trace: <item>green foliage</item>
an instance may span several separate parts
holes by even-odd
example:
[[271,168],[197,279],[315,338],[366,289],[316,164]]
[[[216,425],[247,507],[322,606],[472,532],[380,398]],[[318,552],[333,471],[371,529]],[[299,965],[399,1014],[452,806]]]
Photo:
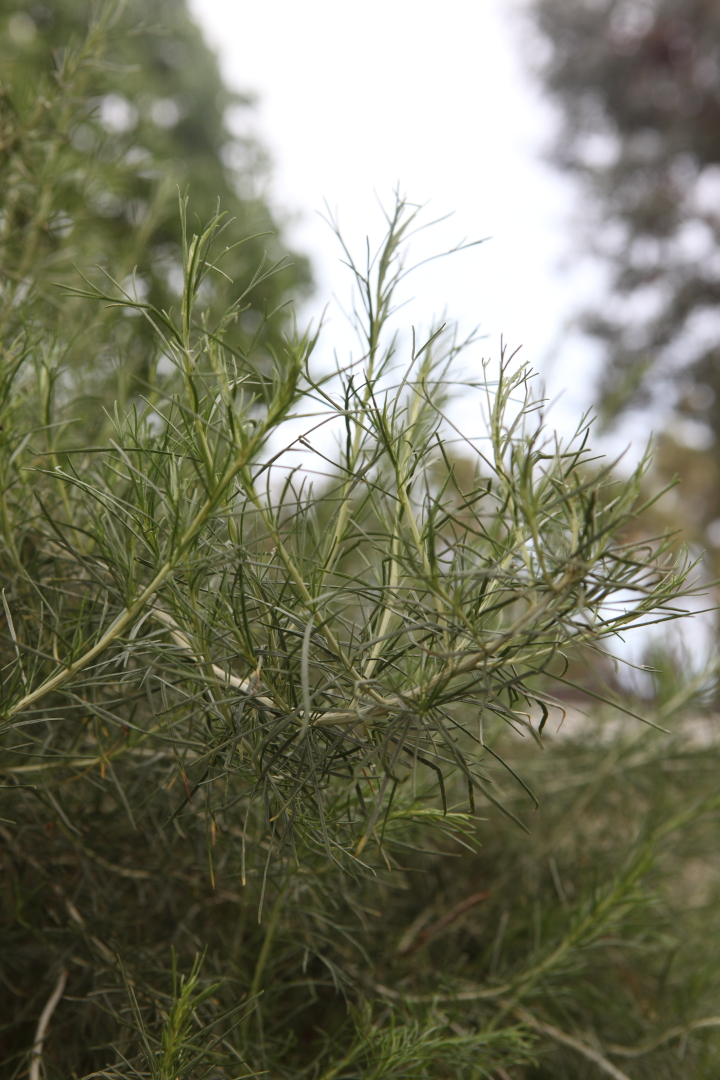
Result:
[[[683,882],[717,817],[713,747],[695,751],[649,727],[639,737],[634,702],[615,702],[609,723],[584,719],[579,738],[555,739],[580,659],[606,659],[611,640],[635,625],[675,618],[692,564],[665,539],[652,543],[635,531],[641,475],[622,483],[588,451],[586,421],[567,446],[546,430],[529,373],[505,356],[462,379],[456,368],[462,347],[446,329],[398,338],[390,325],[418,210],[398,198],[377,253],[360,266],[345,251],[357,288],[362,355],[327,373],[316,370],[313,333],[265,326],[249,341],[237,340],[236,319],[271,270],[251,273],[225,309],[207,301],[208,289],[237,254],[234,228],[217,212],[194,234],[181,197],[179,230],[183,288],[175,310],[132,292],[107,255],[105,275],[87,272],[61,294],[91,327],[90,310],[122,327],[133,312],[154,342],[141,393],[118,405],[91,443],[65,366],[67,325],[39,315],[40,272],[3,327],[0,355],[0,807],[3,868],[0,915],[0,1057],[5,1075],[160,1080],[273,1076],[296,1080],[577,1076],[578,1061],[616,1077],[683,1076],[677,1042],[699,1078],[716,1076],[717,895],[711,868],[703,883],[705,941]],[[453,423],[453,395],[476,399],[478,426],[465,438]],[[647,719],[664,723],[687,697],[674,684]],[[637,985],[634,1010],[622,1004],[624,987]]]
[[[376,264],[355,275],[367,301],[369,356],[362,376],[353,365],[320,382],[309,367],[314,339],[289,338],[261,398],[246,391],[242,370],[222,339],[235,307],[212,327],[194,308],[205,277],[217,267],[212,251],[220,221],[183,244],[185,287],[178,320],[120,291],[76,290],[84,297],[141,309],[157,330],[169,374],[158,376],[144,411],[118,414],[109,450],[51,445],[39,461],[24,429],[6,443],[8,549],[20,527],[39,552],[30,576],[19,550],[12,618],[16,661],[4,676],[4,730],[43,716],[51,694],[54,712],[75,711],[79,690],[90,677],[93,693],[79,695],[119,721],[118,695],[148,698],[154,718],[149,729],[127,714],[128,736],[116,753],[121,761],[156,735],[171,746],[184,775],[191,761],[213,822],[220,825],[225,808],[257,803],[271,825],[270,853],[292,847],[299,862],[306,846],[341,862],[358,857],[393,815],[393,795],[421,765],[442,774],[439,760],[461,769],[470,791],[496,802],[481,762],[487,755],[481,725],[493,716],[538,735],[524,709],[541,706],[540,676],[563,683],[567,651],[590,647],[647,618],[670,618],[689,566],[666,557],[663,543],[647,561],[647,543],[614,539],[630,520],[640,478],[621,486],[604,469],[589,475],[586,425],[567,448],[545,435],[522,368],[512,375],[504,358],[492,392],[488,375],[463,390],[487,395],[487,436],[469,442],[477,463],[469,490],[460,490],[443,444],[449,367],[458,349],[438,332],[412,353],[398,384],[391,369],[394,347],[380,345],[397,273],[399,243],[415,215],[399,202]],[[268,444],[290,417],[305,419],[303,473],[290,459],[296,443],[267,460]],[[309,432],[337,419],[344,430],[336,463],[312,447]],[[67,744],[54,743],[58,766],[80,749],[72,720]],[[28,467],[51,482],[39,510]],[[366,808],[368,769],[379,777]],[[319,494],[305,479],[326,472]],[[629,590],[637,599],[614,608],[616,598]],[[63,431],[46,404],[48,428]]]
[[[224,88],[216,62],[189,17],[184,0],[92,4],[87,0],[59,0],[51,5],[0,3],[0,61],[3,71],[0,98],[0,187],[3,192],[0,251],[3,291],[0,297],[0,321],[6,336],[31,319],[60,335],[64,359],[73,374],[73,393],[84,396],[84,424],[98,425],[98,400],[109,409],[116,398],[125,403],[144,390],[156,342],[145,319],[105,317],[101,324],[86,306],[62,297],[55,285],[77,282],[76,264],[89,273],[98,264],[160,309],[177,305],[182,288],[182,240],[177,212],[177,191],[191,185],[194,211],[203,219],[211,214],[218,198],[245,242],[224,260],[226,275],[249,282],[259,265],[282,267],[280,274],[261,274],[229,333],[237,346],[250,341],[269,313],[308,284],[307,262],[297,258],[284,262],[286,251],[276,238],[277,227],[262,194],[266,165],[261,149],[252,140],[231,135],[225,118],[250,106],[248,101]],[[235,295],[228,279],[218,276],[207,284],[203,302],[223,312]],[[268,330],[277,344],[281,336],[282,320],[275,319]]]

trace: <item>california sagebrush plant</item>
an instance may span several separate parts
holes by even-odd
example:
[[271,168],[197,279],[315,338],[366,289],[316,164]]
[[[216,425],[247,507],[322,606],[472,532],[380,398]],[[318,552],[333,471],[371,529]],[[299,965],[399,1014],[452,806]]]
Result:
[[[271,1066],[287,1075],[478,1075],[496,1060],[527,1057],[527,1039],[515,1019],[461,1034],[407,1003],[375,1016],[361,949],[352,965],[340,963],[333,938],[363,924],[374,877],[391,879],[408,849],[435,843],[432,832],[469,838],[477,799],[502,805],[496,720],[541,740],[555,679],[562,683],[570,652],[591,648],[636,623],[671,616],[688,567],[641,542],[615,538],[631,522],[638,480],[622,485],[590,464],[585,428],[568,447],[546,433],[525,374],[502,361],[494,384],[487,371],[461,385],[485,410],[484,428],[460,444],[471,464],[460,484],[453,424],[447,416],[457,349],[440,331],[403,357],[385,333],[402,267],[402,244],[415,212],[399,200],[378,255],[355,275],[364,306],[366,350],[361,360],[320,379],[312,369],[313,338],[289,338],[260,394],[245,390],[254,359],[224,347],[223,335],[238,306],[211,324],[198,300],[204,279],[221,268],[224,236],[219,218],[184,244],[185,289],[178,313],[155,311],[109,281],[77,290],[85,298],[141,311],[155,328],[159,362],[144,399],[115,421],[107,447],[74,445],[70,402],[58,410],[51,390],[61,384],[29,332],[7,343],[3,357],[3,749],[8,842],[53,889],[56,928],[14,943],[13,977],[65,968],[75,983],[64,1064],[57,1044],[58,1072],[104,1067],[106,1076],[248,1075]],[[209,952],[222,981],[202,992],[198,965],[172,992],[162,972],[169,962],[168,909],[198,892],[237,909],[218,936],[175,929],[183,952]],[[305,1016],[329,976],[358,1018],[360,1042],[349,1038],[346,1018],[308,1036]],[[76,858],[87,868],[89,891],[51,872],[55,850],[65,878]],[[336,453],[315,448],[321,426],[336,425]],[[286,422],[305,418],[304,435],[283,446]],[[280,940],[282,977],[266,982],[267,967]],[[11,830],[45,836],[35,855]],[[19,1027],[17,1067],[31,1046]],[[530,810],[535,797],[508,764]],[[593,915],[577,939],[596,932]],[[96,875],[114,882],[107,894]]]
[[[415,210],[398,199],[377,254],[355,272],[363,346],[360,357],[329,373],[313,365],[314,335],[294,335],[276,349],[262,327],[247,351],[228,335],[257,280],[234,286],[239,299],[225,314],[214,315],[212,277],[221,274],[233,227],[218,215],[192,236],[182,201],[184,293],[176,311],[159,310],[91,267],[73,291],[72,303],[144,318],[157,345],[144,392],[97,427],[108,439],[92,446],[77,422],[60,338],[18,301],[2,339],[0,455],[3,901],[0,955],[0,1060],[7,1076],[176,1078],[268,1076],[299,1078],[540,1076],[551,1045],[570,1055],[554,1067],[628,1075],[680,1076],[664,1051],[714,1027],[707,1008],[716,984],[697,967],[677,985],[663,974],[664,1001],[638,1017],[617,1008],[618,950],[664,965],[673,904],[649,906],[644,890],[672,836],[718,804],[700,754],[605,738],[603,726],[542,755],[578,662],[638,623],[674,617],[690,564],[665,541],[651,544],[635,525],[641,472],[625,484],[590,456],[585,424],[567,446],[546,430],[526,372],[505,359],[462,378],[459,345],[442,329],[421,342],[394,338],[390,324]],[[459,393],[477,399],[478,427],[460,437],[451,400]],[[613,857],[613,815],[637,816],[638,829]],[[670,759],[688,764],[685,774],[663,774],[662,801],[652,780]],[[709,1077],[717,1059],[693,1043],[691,1061]],[[618,801],[610,786],[630,774],[638,797]]]

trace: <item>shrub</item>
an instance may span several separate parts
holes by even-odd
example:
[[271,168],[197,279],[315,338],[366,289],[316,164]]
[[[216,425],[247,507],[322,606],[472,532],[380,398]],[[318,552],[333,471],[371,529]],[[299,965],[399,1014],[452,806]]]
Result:
[[[442,327],[421,341],[394,338],[390,324],[417,210],[398,198],[376,255],[360,266],[345,252],[357,285],[363,356],[328,373],[316,370],[314,333],[286,335],[281,348],[260,328],[255,353],[229,334],[248,292],[218,316],[203,284],[221,271],[230,228],[218,213],[194,236],[181,199],[183,294],[178,311],[161,309],[93,269],[69,292],[75,303],[140,313],[157,343],[143,391],[113,413],[105,443],[92,445],[77,423],[60,337],[19,316],[1,343],[0,519],[3,626],[0,641],[4,869],[0,1054],[7,1075],[164,1078],[258,1076],[336,1078],[542,1075],[549,1045],[560,1047],[559,1071],[581,1060],[618,1078],[610,1054],[666,1066],[672,1040],[711,1030],[715,1020],[698,1012],[714,991],[712,964],[666,993],[668,1008],[682,999],[682,1018],[669,1027],[655,1005],[639,1018],[617,1007],[618,984],[644,981],[622,957],[630,945],[652,965],[667,947],[673,897],[648,907],[645,889],[681,826],[701,831],[718,801],[699,754],[671,757],[663,742],[608,736],[600,721],[541,757],[553,715],[561,718],[572,658],[604,654],[604,643],[638,624],[675,617],[691,565],[668,538],[653,543],[633,528],[643,467],[626,483],[590,455],[586,421],[567,445],[547,431],[527,371],[505,356],[464,378],[457,372],[462,346]],[[478,428],[462,437],[453,423],[452,397],[460,392],[478,399]],[[653,782],[668,760],[688,762],[686,774],[666,777],[661,801]],[[638,830],[618,854],[617,818],[637,821]],[[692,1060],[710,1076],[715,1058],[702,1040]],[[639,794],[631,799],[612,784],[632,771]],[[546,814],[535,814],[534,779],[550,801]],[[585,1030],[592,1024],[610,1045],[601,1051]],[[615,703],[632,724],[632,703]]]

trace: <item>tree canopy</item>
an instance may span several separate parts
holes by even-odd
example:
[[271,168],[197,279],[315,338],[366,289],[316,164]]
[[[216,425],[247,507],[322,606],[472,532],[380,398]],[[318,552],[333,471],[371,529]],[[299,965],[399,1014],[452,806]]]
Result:
[[605,342],[607,361],[603,366],[600,389],[603,406],[609,414],[637,402],[665,399],[672,384],[678,410],[720,434],[720,372],[717,329],[720,294],[720,12],[713,0],[628,0],[608,2],[536,0],[533,13],[551,51],[542,71],[544,83],[561,105],[564,124],[555,149],[554,160],[586,181],[595,209],[587,237],[589,245],[604,258],[611,271],[610,293],[585,320],[585,327]]
[[[204,42],[183,0],[131,0],[118,4],[92,4],[85,0],[54,0],[53,4],[0,2],[0,65],[2,70],[0,176],[3,199],[0,254],[4,282],[0,315],[7,329],[18,322],[18,297],[34,296],[33,319],[51,323],[69,362],[83,348],[84,310],[57,286],[78,283],[76,265],[92,276],[96,265],[114,274],[127,290],[163,310],[179,304],[183,264],[177,193],[190,192],[193,219],[206,220],[219,199],[235,236],[244,238],[224,262],[226,276],[254,282],[231,333],[237,347],[248,343],[263,324],[266,343],[280,341],[283,318],[265,324],[265,316],[308,287],[310,279],[307,260],[288,253],[264,193],[268,161],[256,140],[231,133],[232,114],[252,108],[250,100],[224,86],[215,56]],[[107,405],[119,394],[123,399],[146,378],[155,347],[147,320],[105,316],[101,343],[98,338],[98,313],[93,313],[95,370],[81,388]],[[207,288],[206,303],[225,307],[230,281],[219,277]]]

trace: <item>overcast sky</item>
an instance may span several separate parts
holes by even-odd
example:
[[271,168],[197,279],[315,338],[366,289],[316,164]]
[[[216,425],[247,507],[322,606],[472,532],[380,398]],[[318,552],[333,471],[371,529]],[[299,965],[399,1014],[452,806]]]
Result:
[[[218,50],[227,82],[259,96],[251,123],[274,160],[270,198],[281,211],[295,215],[289,237],[314,260],[319,289],[308,313],[317,313],[334,293],[345,300],[348,284],[335,241],[317,214],[327,200],[357,251],[366,234],[379,239],[383,226],[376,199],[388,202],[397,183],[412,201],[428,204],[428,216],[454,215],[425,238],[418,254],[452,245],[461,238],[491,238],[479,248],[430,265],[408,282],[408,293],[416,298],[404,313],[407,321],[426,326],[445,311],[467,331],[479,323],[488,337],[482,351],[497,354],[500,336],[547,374],[553,392],[570,383],[554,421],[565,428],[588,400],[590,352],[584,351],[551,367],[566,321],[588,284],[558,267],[571,246],[570,227],[574,188],[541,161],[556,118],[529,73],[529,62],[538,54],[523,21],[519,0],[367,0],[361,5],[333,0],[252,0],[192,0],[192,7],[210,43]],[[348,342],[340,313],[333,308],[326,344]]]
[[[568,435],[591,400],[597,356],[590,345],[568,339],[567,326],[575,310],[602,287],[599,268],[573,261],[573,226],[584,205],[574,185],[542,161],[558,122],[553,107],[544,100],[530,72],[542,46],[533,36],[523,16],[523,0],[366,0],[361,4],[327,0],[190,0],[194,13],[217,52],[228,84],[259,95],[250,125],[274,159],[269,199],[281,213],[294,215],[287,237],[313,259],[318,294],[302,314],[316,317],[331,300],[325,349],[349,350],[353,340],[331,295],[347,301],[350,284],[333,237],[318,215],[327,200],[355,251],[361,249],[365,235],[380,239],[383,225],[376,198],[388,204],[398,183],[411,200],[428,204],[428,216],[454,215],[426,237],[418,255],[452,246],[461,238],[491,238],[479,248],[428,265],[407,283],[414,301],[401,313],[406,322],[426,327],[445,310],[467,332],[479,323],[487,336],[478,355],[497,356],[501,336],[543,374],[552,398],[562,391],[547,420]],[[628,466],[643,451],[653,418],[635,413],[614,437],[593,441],[613,456],[633,442],[625,461]]]

